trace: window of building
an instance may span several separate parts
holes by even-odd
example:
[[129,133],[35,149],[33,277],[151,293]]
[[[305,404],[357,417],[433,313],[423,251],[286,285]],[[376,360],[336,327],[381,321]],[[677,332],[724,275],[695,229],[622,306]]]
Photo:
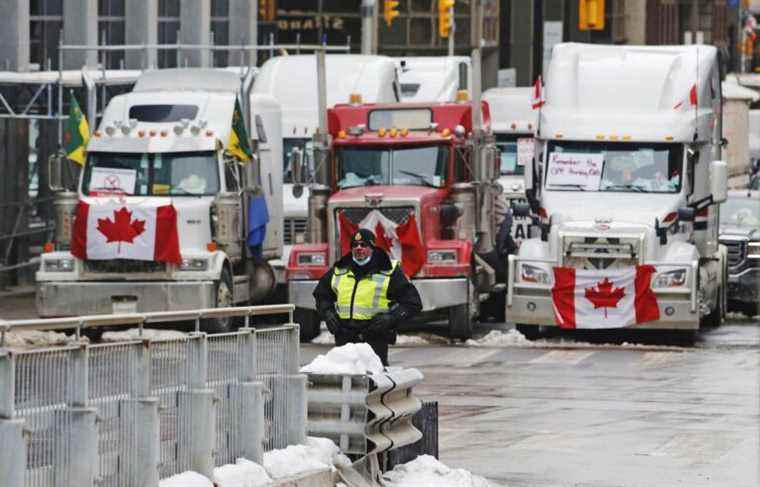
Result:
[[[99,0],[98,5],[98,40],[100,45],[122,45],[126,44],[125,33],[125,0]],[[103,51],[98,53],[99,62],[104,65],[107,69],[122,69],[124,64],[125,51]]]
[[[211,24],[210,29],[212,34],[213,44],[218,45],[230,45],[229,32],[229,0],[212,0],[211,5]],[[228,65],[229,51],[220,51],[214,50],[212,58],[213,62],[213,66],[220,67],[224,67]]]
[[[180,16],[180,0],[159,0],[158,29],[158,44],[176,44],[179,40]],[[158,66],[161,68],[178,67],[177,59],[178,51],[175,49],[159,49],[157,54],[158,60]]]
[[58,46],[63,26],[63,0],[32,0],[29,2],[30,8],[30,62],[33,68],[41,70],[58,69]]

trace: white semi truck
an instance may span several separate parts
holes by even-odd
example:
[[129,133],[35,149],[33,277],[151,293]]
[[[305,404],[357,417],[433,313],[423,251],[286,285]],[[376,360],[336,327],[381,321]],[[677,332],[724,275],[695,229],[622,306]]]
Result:
[[[492,128],[497,146],[500,152],[500,176],[498,181],[502,189],[501,198],[502,212],[516,203],[525,203],[524,178],[525,166],[529,167],[534,155],[534,135],[538,111],[532,107],[532,89],[523,87],[500,87],[487,90],[483,93],[483,100],[489,104],[492,120]],[[528,218],[514,218],[511,229],[513,237],[517,243],[530,236],[530,223]]]
[[536,157],[525,173],[525,184],[536,229],[535,237],[522,242],[517,255],[510,256],[506,314],[526,336],[536,336],[544,326],[612,328],[630,324],[638,328],[680,330],[689,338],[702,325],[719,325],[724,314],[726,283],[726,249],[718,243],[718,204],[726,199],[727,165],[719,160],[722,141],[720,57],[714,46],[606,46],[568,43],[555,46],[546,79],[545,102],[540,111],[536,139]]
[[400,93],[401,101],[410,103],[417,102],[447,102],[456,101],[458,91],[472,89],[471,59],[466,56],[423,56],[421,57],[405,57],[397,58],[399,73]]
[[[219,70],[187,69],[146,71],[138,80],[132,92],[112,98],[87,147],[87,159],[80,176],[77,191],[59,191],[56,195],[56,249],[43,254],[37,277],[37,312],[43,317],[137,311],[167,311],[220,307],[259,301],[271,293],[275,283],[274,274],[266,261],[282,257],[282,148],[280,107],[269,95],[249,95],[251,78]],[[244,162],[228,150],[235,112],[249,119],[253,160]],[[232,324],[228,317],[204,322],[206,330],[227,331]],[[262,195],[266,202],[269,222],[260,203]],[[239,98],[242,108],[239,113],[234,109]],[[51,168],[54,175],[60,172],[61,166]]]
[[[284,257],[275,268],[280,283],[284,282],[282,272],[293,243],[303,243],[306,230],[307,206],[309,195],[308,186],[301,192],[293,193],[292,173],[288,167],[293,149],[298,148],[304,155],[308,170],[313,171],[313,137],[318,125],[317,73],[314,55],[289,55],[274,57],[264,63],[257,74],[253,87],[253,94],[271,96],[280,104],[282,111],[282,134],[284,147],[282,163],[285,169],[285,184],[283,189],[284,207]],[[392,59],[384,56],[336,54],[327,54],[326,61],[327,106],[349,102],[352,95],[357,95],[364,103],[391,103],[399,100],[399,89],[395,63]]]

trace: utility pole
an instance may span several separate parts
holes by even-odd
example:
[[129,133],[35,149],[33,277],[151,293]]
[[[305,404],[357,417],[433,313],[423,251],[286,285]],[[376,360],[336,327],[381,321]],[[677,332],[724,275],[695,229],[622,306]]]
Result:
[[362,35],[361,52],[366,55],[374,53],[374,35],[376,27],[377,8],[377,4],[376,0],[362,0],[361,7],[362,29]]
[[449,8],[449,14],[451,21],[451,27],[448,38],[447,43],[448,41],[448,57],[454,56],[454,44],[456,28],[456,22],[454,12],[454,6],[453,2]]

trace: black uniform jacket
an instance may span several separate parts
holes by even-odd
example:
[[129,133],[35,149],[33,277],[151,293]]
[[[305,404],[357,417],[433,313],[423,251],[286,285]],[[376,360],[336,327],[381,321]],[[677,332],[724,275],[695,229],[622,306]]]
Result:
[[[392,267],[392,263],[386,252],[380,249],[375,249],[369,263],[363,266],[359,266],[353,261],[351,253],[344,255],[320,280],[313,293],[316,301],[317,310],[320,316],[324,316],[324,312],[330,309],[335,309],[336,296],[331,285],[335,267],[350,268],[358,281],[367,278],[380,271],[389,271]],[[408,316],[413,316],[420,312],[422,307],[419,293],[412,283],[408,280],[398,265],[391,275],[386,297],[390,302],[391,307],[397,305],[403,308]],[[357,323],[361,327],[367,323]],[[353,327],[353,323],[347,325]]]

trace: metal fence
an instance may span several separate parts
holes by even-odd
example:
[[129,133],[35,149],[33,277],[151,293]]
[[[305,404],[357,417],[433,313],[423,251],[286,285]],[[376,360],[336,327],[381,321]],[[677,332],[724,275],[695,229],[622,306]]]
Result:
[[[213,468],[241,457],[260,462],[264,451],[306,441],[306,376],[298,374],[299,352],[298,325],[289,324],[264,329],[241,328],[238,332],[218,335],[195,333],[168,341],[133,340],[109,344],[65,346],[53,349],[18,351],[0,348],[0,476],[4,487],[156,486],[159,479],[190,469],[211,477]],[[264,314],[252,307],[237,309],[244,315]],[[14,326],[14,321],[1,324],[2,332]],[[164,313],[159,316],[164,321],[171,317]],[[280,306],[275,312],[291,311]],[[28,327],[32,322],[16,322]],[[134,314],[126,321],[134,323]]]

